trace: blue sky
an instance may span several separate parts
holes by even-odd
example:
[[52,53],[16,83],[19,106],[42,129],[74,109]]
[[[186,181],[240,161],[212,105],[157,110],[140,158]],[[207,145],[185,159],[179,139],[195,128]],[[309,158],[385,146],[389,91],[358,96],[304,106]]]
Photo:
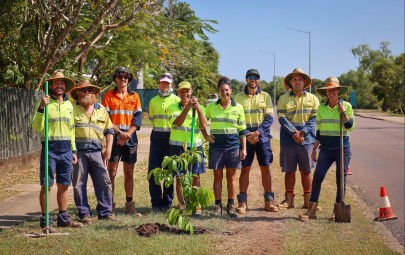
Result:
[[220,54],[219,73],[243,81],[246,70],[250,68],[258,68],[263,79],[267,81],[273,80],[273,56],[258,51],[264,51],[276,54],[276,76],[284,76],[292,71],[296,67],[300,67],[309,74],[309,34],[288,30],[287,27],[311,32],[311,77],[323,80],[330,76],[338,76],[358,67],[358,60],[351,54],[351,49],[362,44],[367,44],[373,49],[377,49],[381,41],[387,41],[391,43],[390,49],[395,56],[404,52],[404,0],[398,0],[294,0],[252,0],[248,1],[236,0],[185,0],[195,12],[197,16],[203,19],[214,19],[220,23],[213,27],[219,31],[214,34],[209,34],[210,40]]

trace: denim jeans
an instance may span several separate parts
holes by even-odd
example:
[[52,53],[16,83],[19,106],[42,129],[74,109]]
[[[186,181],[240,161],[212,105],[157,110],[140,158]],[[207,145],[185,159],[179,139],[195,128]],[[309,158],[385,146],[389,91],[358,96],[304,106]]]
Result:
[[[313,177],[311,194],[310,201],[313,202],[318,202],[320,194],[321,188],[322,183],[331,165],[335,162],[336,166],[336,180],[337,190],[336,201],[337,203],[341,201],[341,198],[339,190],[340,186],[340,149],[323,149],[321,148]],[[351,152],[350,147],[346,147],[348,148],[344,148],[344,194],[346,190],[346,179],[348,167],[351,159]]]
[[74,196],[75,203],[78,210],[79,217],[82,218],[85,216],[91,216],[90,206],[88,202],[87,191],[87,181],[89,174],[92,179],[96,197],[98,202],[96,209],[99,217],[100,218],[106,217],[112,214],[112,186],[108,172],[103,162],[101,151],[94,151],[90,152],[78,150],[78,161],[74,166],[73,178]]

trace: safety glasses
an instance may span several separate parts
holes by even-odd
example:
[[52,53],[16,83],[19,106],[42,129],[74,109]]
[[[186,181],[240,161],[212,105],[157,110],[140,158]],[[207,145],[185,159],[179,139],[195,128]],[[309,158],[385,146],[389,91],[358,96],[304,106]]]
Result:
[[160,76],[160,79],[165,78],[173,79],[173,76],[169,74],[164,74]]

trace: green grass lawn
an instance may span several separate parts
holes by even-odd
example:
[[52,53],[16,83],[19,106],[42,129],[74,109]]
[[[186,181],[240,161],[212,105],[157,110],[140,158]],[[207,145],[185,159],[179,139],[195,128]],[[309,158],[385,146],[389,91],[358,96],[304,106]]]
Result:
[[[124,215],[123,210],[125,199],[123,187],[123,177],[117,177],[116,182],[115,200],[117,204],[117,222],[96,221],[91,225],[81,229],[57,229],[71,234],[67,236],[51,236],[40,238],[28,238],[23,235],[27,233],[39,233],[39,226],[38,219],[31,220],[12,229],[0,230],[0,254],[100,254],[210,254],[217,253],[223,236],[223,232],[227,230],[227,216],[217,218],[205,213],[203,220],[192,219],[192,223],[196,226],[207,229],[209,233],[191,236],[187,235],[159,234],[148,238],[138,236],[135,229],[143,223],[166,223],[163,215],[153,215],[149,213],[150,207],[147,177],[147,161],[136,163],[135,184],[135,193],[136,208],[144,215],[141,219]],[[352,210],[352,224],[329,222],[328,218],[331,214],[335,195],[334,172],[330,171],[327,176],[323,185],[320,200],[322,211],[318,213],[320,219],[304,223],[297,220],[299,214],[306,212],[301,209],[284,210],[279,213],[284,217],[283,254],[400,254],[389,247],[382,234],[381,223],[373,222],[369,207],[365,209],[364,204],[356,201],[354,192],[349,189],[346,203],[351,204]],[[278,156],[279,150],[278,141],[274,140],[272,146],[275,159],[272,172],[275,176],[274,189],[279,197],[283,192],[283,174],[279,171]],[[206,174],[201,179],[203,187],[212,189],[213,175],[208,169]],[[77,220],[76,209],[73,204],[69,204],[69,209],[72,214],[73,218]],[[300,185],[299,174],[297,174],[297,195]],[[92,196],[90,200],[93,208],[95,207],[95,200]],[[271,246],[271,235],[268,239]],[[58,212],[52,212],[53,217]],[[224,193],[223,199],[225,199],[225,188]],[[174,204],[178,203],[175,199]]]

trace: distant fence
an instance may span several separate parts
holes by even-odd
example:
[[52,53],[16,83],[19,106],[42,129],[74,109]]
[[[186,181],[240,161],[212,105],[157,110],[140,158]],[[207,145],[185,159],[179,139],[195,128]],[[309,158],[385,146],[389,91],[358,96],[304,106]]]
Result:
[[40,136],[31,126],[31,120],[34,112],[34,108],[36,101],[35,92],[19,88],[0,88],[0,128],[1,126],[0,135],[0,161],[34,152],[39,151],[41,146],[40,141]]

